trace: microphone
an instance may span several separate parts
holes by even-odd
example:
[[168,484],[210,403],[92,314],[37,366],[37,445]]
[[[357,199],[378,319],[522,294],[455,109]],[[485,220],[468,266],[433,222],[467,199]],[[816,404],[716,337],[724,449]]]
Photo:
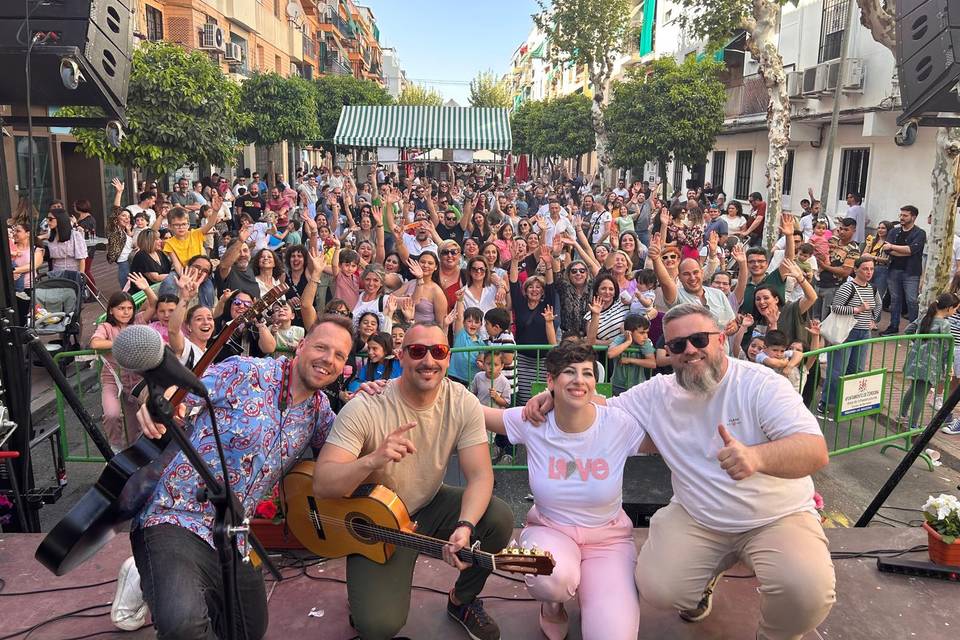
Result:
[[112,354],[118,365],[125,369],[139,373],[147,383],[164,389],[175,386],[189,389],[201,397],[208,397],[207,389],[194,373],[181,363],[170,348],[164,344],[162,337],[155,329],[144,325],[131,325],[121,331],[113,341]]

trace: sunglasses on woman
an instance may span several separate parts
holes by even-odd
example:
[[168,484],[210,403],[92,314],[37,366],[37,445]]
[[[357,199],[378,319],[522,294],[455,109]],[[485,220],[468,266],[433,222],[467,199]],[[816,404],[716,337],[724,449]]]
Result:
[[409,356],[415,360],[420,360],[424,358],[428,352],[434,360],[445,360],[449,354],[451,348],[447,345],[441,344],[428,345],[418,344],[412,344],[404,347]]
[[233,306],[238,307],[242,307],[247,308],[252,307],[253,303],[250,301],[235,299],[232,303]]
[[459,249],[445,249],[440,251],[440,255],[443,256],[453,256],[461,254]]
[[688,342],[698,349],[703,349],[709,344],[710,336],[719,334],[721,332],[697,332],[690,335],[664,342],[666,347],[671,353],[678,355],[684,353]]

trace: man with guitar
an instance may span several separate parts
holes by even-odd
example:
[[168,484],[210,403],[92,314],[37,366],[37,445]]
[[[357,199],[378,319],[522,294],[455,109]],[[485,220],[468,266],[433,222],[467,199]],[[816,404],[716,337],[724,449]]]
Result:
[[[249,517],[257,503],[308,448],[322,446],[335,417],[322,390],[340,375],[351,348],[353,332],[351,320],[338,316],[322,315],[302,340],[293,358],[263,359],[236,356],[210,367],[202,378],[216,412],[231,486]],[[214,506],[197,500],[198,474],[180,452],[165,469],[146,507],[134,518],[131,541],[143,595],[152,615],[158,638],[184,640],[225,637],[222,589],[217,556],[213,543]],[[256,640],[264,635],[267,625],[267,603],[262,577],[248,562],[237,567],[239,637]],[[192,442],[221,481],[223,475],[214,441],[209,414],[201,400],[191,394],[185,400],[187,430]],[[143,433],[150,438],[160,438],[166,429],[154,422],[144,407],[137,414]]]
[[[506,546],[513,529],[513,513],[505,503],[492,495],[493,475],[481,405],[464,387],[446,379],[450,351],[445,331],[433,323],[418,323],[406,332],[400,356],[402,376],[387,383],[381,395],[359,395],[346,404],[339,414],[315,465],[313,491],[318,498],[338,498],[352,494],[362,483],[381,483],[398,494],[416,522],[418,534],[449,539],[442,552],[444,560],[461,571],[448,599],[447,612],[476,640],[498,640],[501,634],[495,622],[487,615],[478,596],[491,570],[465,564],[455,553],[476,543],[485,551],[498,551]],[[381,640],[393,637],[405,624],[409,612],[411,581],[418,552],[400,546],[383,565],[356,554],[347,558],[348,595],[352,621],[363,640]],[[463,488],[447,486],[442,481],[450,456],[456,451],[467,485]]]

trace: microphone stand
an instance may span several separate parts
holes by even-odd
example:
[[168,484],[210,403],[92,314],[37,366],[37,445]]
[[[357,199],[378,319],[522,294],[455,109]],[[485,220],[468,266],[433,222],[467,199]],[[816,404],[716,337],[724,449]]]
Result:
[[[214,540],[221,572],[226,623],[226,640],[237,640],[237,616],[236,563],[240,554],[237,542],[237,534],[246,534],[248,542],[277,581],[283,578],[269,559],[263,547],[250,531],[249,522],[243,515],[243,508],[230,487],[227,468],[223,468],[224,482],[220,483],[194,446],[183,429],[174,418],[174,407],[164,395],[165,389],[154,383],[148,383],[147,408],[152,418],[164,425],[197,472],[203,484],[198,490],[197,497],[200,502],[210,501],[215,508]],[[211,415],[211,424],[215,431],[216,426]]]

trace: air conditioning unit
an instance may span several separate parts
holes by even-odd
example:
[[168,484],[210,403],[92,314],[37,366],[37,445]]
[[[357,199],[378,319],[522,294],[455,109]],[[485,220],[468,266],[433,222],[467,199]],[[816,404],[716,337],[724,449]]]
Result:
[[862,59],[856,58],[847,59],[847,64],[841,89],[844,93],[863,93],[865,77],[865,66]]
[[816,94],[821,95],[828,92],[827,86],[829,73],[830,63],[822,63],[816,66],[815,86],[814,88]]
[[839,59],[818,65],[826,68],[824,74],[825,80],[824,89],[826,93],[833,94],[837,87],[839,81],[840,63]]
[[801,71],[791,71],[786,73],[786,87],[789,99],[803,99],[803,81],[804,73]]
[[236,63],[241,63],[243,59],[243,49],[239,44],[228,42],[225,46],[225,55],[224,57],[226,61]]
[[819,95],[819,92],[816,81],[817,77],[818,67],[814,66],[803,70],[802,89],[802,95],[805,97],[811,97]]
[[218,25],[211,23],[205,23],[203,27],[200,40],[200,49],[206,50],[223,51],[225,43],[224,32]]

